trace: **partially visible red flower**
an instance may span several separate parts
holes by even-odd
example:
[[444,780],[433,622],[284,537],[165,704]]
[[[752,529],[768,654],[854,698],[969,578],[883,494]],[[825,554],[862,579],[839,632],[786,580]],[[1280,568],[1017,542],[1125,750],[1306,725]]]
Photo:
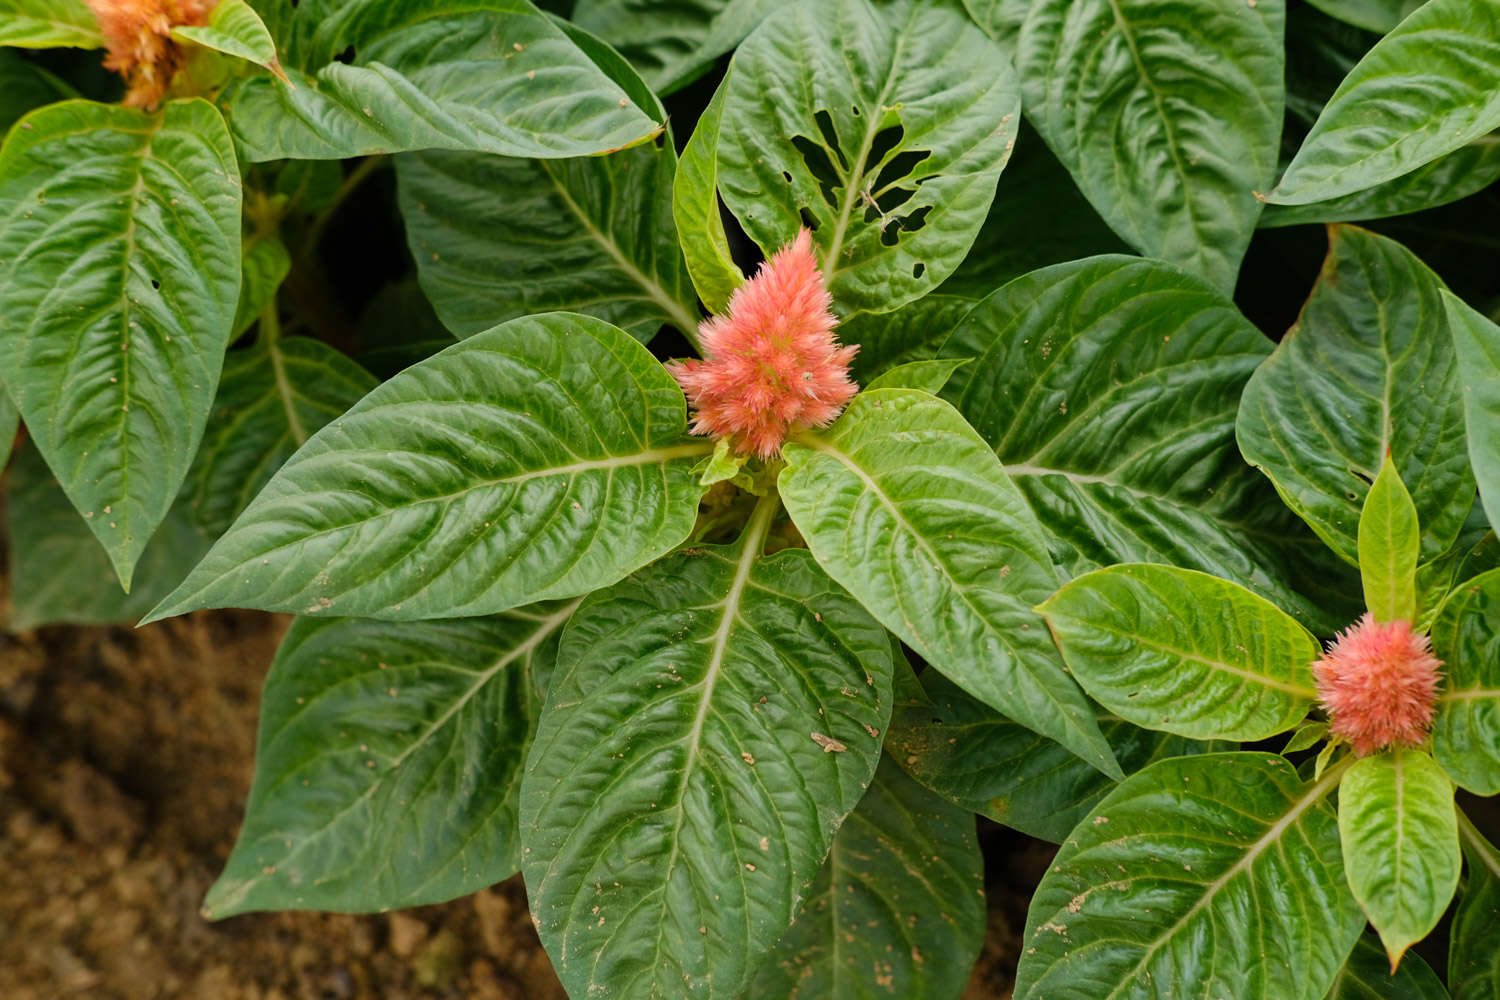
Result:
[[1342,633],[1313,667],[1320,700],[1330,716],[1330,732],[1347,740],[1360,757],[1394,744],[1414,746],[1424,742],[1432,720],[1442,663],[1432,655],[1427,635],[1414,633],[1407,621],[1378,623],[1368,611],[1357,623]]
[[129,87],[123,103],[136,107],[151,107],[161,100],[183,60],[182,50],[170,37],[171,28],[204,25],[218,0],[84,0],[97,18],[108,50],[104,65],[125,77]]
[[832,332],[838,321],[831,311],[832,302],[813,254],[810,232],[804,228],[790,244],[782,248],[731,296],[726,315],[711,318],[700,324],[699,333],[704,360],[687,360],[669,366],[696,411],[692,432],[729,438],[738,452],[773,457],[791,433],[832,422],[859,389],[848,375],[848,365],[858,346],[839,346]]

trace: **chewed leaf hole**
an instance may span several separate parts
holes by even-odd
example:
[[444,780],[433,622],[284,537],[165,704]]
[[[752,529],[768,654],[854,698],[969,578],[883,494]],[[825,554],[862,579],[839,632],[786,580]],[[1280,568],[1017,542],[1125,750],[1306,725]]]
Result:
[[334,57],[335,61],[347,65],[351,65],[354,61],[356,54],[356,48],[351,44]]
[[925,224],[926,215],[931,211],[931,206],[922,206],[908,215],[892,217],[883,226],[881,232],[881,243],[886,246],[895,246],[899,241],[900,232],[913,232],[922,228]]
[[814,119],[826,148],[837,158],[842,171],[848,171],[848,161],[842,149],[830,113],[825,110],[820,110],[814,113]]
[[914,264],[912,272],[915,279],[920,279],[925,272],[925,263],[920,261],[919,261]]
[[875,181],[874,188],[880,190],[911,174],[919,164],[931,156],[931,150],[907,150],[893,156],[880,171]]
[[818,228],[818,222],[807,207],[800,207],[799,214],[803,226],[809,230],[815,232]]
[[826,149],[813,140],[799,135],[792,137],[792,143],[801,155],[809,171],[817,182],[824,199],[830,207],[836,208],[838,204],[838,193],[842,182]]
[[904,128],[899,123],[882,129],[873,137],[868,155],[865,162],[869,164],[880,164],[890,152],[898,146],[904,137]]

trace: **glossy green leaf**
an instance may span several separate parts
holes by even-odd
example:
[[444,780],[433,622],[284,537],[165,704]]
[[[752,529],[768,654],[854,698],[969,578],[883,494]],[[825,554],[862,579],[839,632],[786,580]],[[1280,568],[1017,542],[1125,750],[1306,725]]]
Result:
[[1496,1000],[1500,995],[1500,949],[1495,948],[1495,929],[1500,923],[1500,852],[1476,830],[1467,817],[1459,815],[1459,825],[1462,849],[1467,861],[1467,878],[1455,909],[1450,931],[1450,947],[1448,959],[1448,980],[1453,1000]]
[[986,919],[982,864],[972,812],[950,804],[918,784],[885,756],[870,788],[839,830],[827,860],[793,926],[754,979],[745,995],[790,1000],[862,1000],[877,997],[899,997],[908,1000],[944,1000],[961,994],[984,938]]
[[693,337],[699,316],[670,213],[669,193],[676,159],[670,144],[647,145],[606,156],[558,160],[526,160],[463,152],[435,151],[402,155],[397,162],[401,211],[422,287],[446,325],[460,335],[470,335],[516,317],[551,310],[569,310],[597,316],[648,342],[665,322]]
[[560,978],[572,995],[672,996],[736,997],[790,925],[824,862],[836,830],[873,780],[890,706],[891,650],[883,630],[800,549],[760,557],[773,507],[762,503],[738,547],[699,549],[661,561],[587,601],[566,631],[522,787],[523,870],[535,920]]
[[[887,735],[886,749],[917,781],[955,804],[1038,838],[1059,843],[1116,783],[1057,743],[1007,719],[971,697],[936,671],[928,670],[920,681],[930,700],[898,700]],[[1210,745],[1143,729],[1104,713],[1097,720],[1125,774],[1134,773],[1162,758],[1205,752]]]
[[0,138],[27,112],[40,106],[77,95],[73,88],[51,73],[13,51],[0,49]]
[[1376,935],[1367,932],[1360,937],[1344,966],[1340,971],[1325,1000],[1449,1000],[1449,995],[1439,978],[1418,955],[1408,954],[1393,975],[1389,968],[1389,962]]
[[[976,359],[956,372],[944,393],[993,447],[1047,532],[1054,561],[1070,576],[1120,562],[1161,562],[1206,572],[1247,585],[1319,631],[1340,627],[1359,611],[1342,592],[1344,580],[1307,531],[1276,497],[1264,478],[1244,463],[1234,445],[1234,420],[1240,391],[1272,346],[1232,305],[1206,283],[1164,263],[1118,256],[1104,256],[1049,267],[1012,282],[973,308],[943,348],[943,356]],[[1293,587],[1324,588],[1304,596]]]
[[1028,115],[1094,207],[1122,238],[1145,254],[1174,262],[1230,293],[1261,208],[1256,194],[1274,183],[1283,104],[1283,0],[1260,0],[1256,4],[1195,0],[1035,0],[1020,31],[1018,61]]
[[1075,579],[1039,606],[1072,674],[1090,696],[1121,717],[1140,726],[1199,739],[1260,740],[1288,730],[1306,716],[1317,696],[1310,666],[1320,653],[1317,641],[1300,624],[1266,600],[1236,584],[1198,572],[1153,564],[1126,564],[1100,569]]
[[214,538],[223,533],[287,459],[318,430],[350,408],[377,385],[376,379],[354,362],[323,343],[302,337],[271,340],[263,337],[254,347],[229,352],[192,478],[194,516]]
[[0,335],[5,385],[66,493],[111,557],[116,573],[128,590],[135,563],[170,506],[195,454],[213,396],[239,293],[241,188],[232,142],[217,111],[204,100],[170,102],[159,114],[84,101],[68,101],[31,112],[10,132],[0,158]]
[[1238,443],[1245,457],[1269,476],[1288,505],[1342,558],[1357,565],[1357,526],[1366,495],[1389,454],[1410,494],[1422,529],[1421,561],[1426,562],[1448,550],[1473,501],[1474,481],[1465,451],[1464,423],[1458,371],[1437,277],[1401,245],[1360,228],[1330,226],[1330,249],[1321,274],[1296,323],[1245,387],[1237,422]]
[[767,253],[791,240],[803,225],[812,228],[838,312],[888,312],[931,291],[959,265],[979,231],[1017,132],[1020,92],[1006,53],[971,21],[954,0],[901,0],[877,5],[868,0],[806,0],[768,17],[740,47],[721,88],[725,93],[718,147],[718,183],[725,202],[752,239]]
[[216,0],[207,23],[200,26],[180,26],[173,28],[171,34],[174,39],[183,40],[250,61],[280,75],[281,71],[274,41],[264,23],[246,0]]
[[836,327],[835,335],[841,343],[860,345],[851,365],[852,375],[863,384],[871,385],[878,375],[896,366],[933,359],[958,323],[974,305],[973,299],[934,292],[889,313],[859,313]]
[[1489,570],[1459,586],[1442,607],[1431,629],[1434,652],[1443,663],[1444,684],[1439,696],[1432,737],[1433,754],[1454,782],[1478,795],[1500,794],[1500,570]]
[[1367,494],[1357,527],[1357,551],[1366,606],[1378,622],[1415,621],[1417,611],[1415,579],[1420,545],[1420,534],[1416,511],[1392,461],[1387,457]]
[[263,308],[274,301],[281,284],[290,272],[291,260],[288,250],[279,238],[250,235],[245,238],[241,260],[242,280],[231,336],[238,337],[260,318]]
[[1479,487],[1480,498],[1491,523],[1500,523],[1500,327],[1444,289],[1442,296],[1447,322],[1458,361],[1458,371],[1470,464]]
[[83,0],[0,0],[0,45],[31,48],[74,47],[83,48],[99,48],[105,45],[97,20]]
[[1383,35],[1390,31],[1414,10],[1421,6],[1425,0],[1307,0],[1310,4],[1327,14],[1349,24]]
[[759,22],[789,0],[690,0],[665,6],[655,0],[578,0],[569,19],[612,44],[635,66],[658,94],[666,95],[687,84],[707,70],[714,61],[737,45]]
[[[262,75],[234,84],[223,97],[237,139],[252,161],[292,158],[334,158],[428,148],[465,149],[519,157],[570,157],[602,152],[640,142],[661,128],[631,97],[552,20],[525,0],[434,0],[392,4],[374,0],[305,0],[296,10],[264,15],[271,24],[287,24],[282,49],[290,84]],[[306,35],[298,24],[317,26]]]
[[963,0],[963,5],[973,19],[992,37],[1003,44],[1009,51],[1014,51],[1020,31],[1032,0]]
[[392,378],[314,436],[285,464],[185,582],[152,613],[155,619],[197,608],[233,605],[305,613],[407,619],[487,614],[542,600],[575,596],[610,584],[675,547],[690,534],[701,493],[691,469],[712,445],[684,439],[685,402],[674,380],[643,347],[622,331],[589,316],[556,313],[519,319],[462,342]]
[[1491,569],[1500,568],[1500,541],[1491,528],[1477,498],[1453,548],[1438,559],[1418,569],[1416,586],[1419,609],[1414,624],[1414,631],[1429,632],[1442,604],[1459,584]]
[[699,297],[711,312],[723,313],[732,293],[745,279],[731,255],[719,208],[717,151],[726,89],[721,86],[700,117],[679,161],[673,184],[673,214],[686,265]]
[[[1399,24],[1367,53],[1339,86],[1268,200],[1283,204],[1306,204],[1343,196],[1394,179],[1473,141],[1500,126],[1500,10],[1493,3],[1468,0],[1431,0]],[[1421,85],[1413,85],[1413,74],[1421,74]]]
[[533,672],[555,652],[557,636],[579,602],[514,610],[497,616],[398,624],[358,619],[297,619],[279,647],[262,698],[254,780],[239,840],[203,904],[206,917],[217,919],[253,910],[316,909],[365,912],[443,901],[487,887],[516,872],[520,854],[517,821],[522,766],[539,699]]
[[1245,752],[1167,759],[1125,780],[1083,820],[1064,844],[1031,900],[1014,994],[1017,1000],[1174,1000],[1185,997],[1322,1000],[1365,923],[1344,879],[1336,817],[1328,798],[1341,773],[1333,770],[1320,781],[1305,784],[1284,757]]
[[935,394],[940,391],[957,368],[967,363],[967,359],[935,359],[937,360],[913,361],[897,366],[884,372],[869,383],[867,389],[890,388],[908,388]]
[[1381,939],[1393,969],[1409,945],[1427,936],[1446,910],[1457,886],[1461,863],[1452,784],[1431,756],[1423,751],[1394,747],[1388,751],[1355,761],[1339,783],[1339,828],[1349,885]]
[[819,563],[907,645],[969,692],[1017,722],[1055,740],[1110,776],[1121,774],[1086,699],[1066,673],[1042,619],[1031,608],[1054,590],[1058,581],[1035,518],[987,445],[947,403],[915,390],[885,389],[860,394],[841,418],[826,431],[804,435],[783,449],[787,465],[778,482],[789,513]]
[[1327,737],[1329,729],[1329,723],[1320,721],[1309,721],[1299,725],[1281,752],[1284,755],[1305,751],[1316,745]]

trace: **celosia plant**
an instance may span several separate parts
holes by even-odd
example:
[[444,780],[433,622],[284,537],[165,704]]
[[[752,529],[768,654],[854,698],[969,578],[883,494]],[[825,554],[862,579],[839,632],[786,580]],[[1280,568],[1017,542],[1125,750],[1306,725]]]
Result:
[[575,997],[959,997],[987,932],[984,853],[1013,850],[996,823],[1061,845],[1035,892],[1015,968],[984,967],[969,996],[1268,1000],[1442,995],[1423,937],[1447,934],[1454,997],[1500,997],[1493,951],[1500,858],[1474,797],[1500,793],[1500,348],[1494,267],[1479,253],[1499,224],[1500,17],[1475,2],[1390,3],[1097,0],[574,0],[117,0],[0,0],[0,45],[89,52],[1,54],[0,405],[13,629],[73,621],[146,621],[227,605],[294,615],[265,683],[255,776],[238,842],[203,905],[206,919],[275,908],[378,911],[455,899],[518,873],[561,984]]

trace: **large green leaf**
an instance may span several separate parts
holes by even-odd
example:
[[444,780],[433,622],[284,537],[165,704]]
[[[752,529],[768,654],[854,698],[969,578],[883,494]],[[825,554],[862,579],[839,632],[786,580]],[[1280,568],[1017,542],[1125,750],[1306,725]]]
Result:
[[1032,0],[963,0],[963,5],[973,19],[1009,51],[1015,51],[1020,31]]
[[1283,104],[1283,2],[1226,3],[1215,0],[1035,0],[1020,33],[1018,61],[1028,115],[1096,209],[1121,237],[1146,255],[1176,262],[1230,293],[1262,205],[1255,194],[1274,183]]
[[1127,779],[1096,807],[1064,844],[1032,898],[1014,994],[1020,1000],[1178,1000],[1185,997],[1322,1000],[1365,923],[1344,879],[1336,816],[1327,799],[1342,772],[1332,769],[1314,784],[1301,782],[1291,764],[1279,756],[1246,752],[1167,759]]
[[851,365],[851,372],[861,383],[868,384],[879,374],[901,364],[932,359],[962,318],[974,305],[974,299],[934,292],[891,312],[858,314],[836,328],[836,336],[842,343],[860,345]]
[[1444,289],[1442,296],[1447,322],[1458,361],[1458,371],[1470,464],[1491,523],[1500,523],[1500,327]]
[[724,311],[732,293],[745,279],[732,257],[720,212],[717,153],[726,88],[720,87],[700,117],[683,151],[673,182],[673,214],[686,265],[698,294],[710,311],[720,314]]
[[1432,627],[1433,650],[1444,663],[1445,683],[1438,700],[1431,747],[1437,760],[1456,783],[1478,795],[1500,794],[1500,570],[1490,570],[1461,585],[1444,603]]
[[1453,1000],[1495,1000],[1500,997],[1500,949],[1495,948],[1495,929],[1500,923],[1500,852],[1477,831],[1465,816],[1459,815],[1459,825],[1463,851],[1468,863],[1467,879],[1454,913],[1450,934],[1448,980]]
[[157,114],[85,101],[68,101],[31,112],[11,131],[0,156],[0,354],[5,357],[4,381],[41,452],[103,546],[127,590],[135,563],[170,506],[198,447],[217,381],[239,294],[241,188],[232,142],[217,111],[204,100],[174,101]]
[[1420,543],[1419,527],[1414,505],[1391,460],[1386,458],[1366,497],[1357,527],[1357,551],[1366,606],[1378,622],[1414,621],[1417,615],[1416,574]]
[[1199,739],[1260,740],[1288,730],[1306,716],[1317,696],[1310,665],[1320,653],[1318,642],[1302,626],[1271,603],[1236,584],[1198,572],[1153,564],[1125,564],[1094,571],[1070,582],[1039,607],[1073,675],[1092,697],[1121,717],[1140,726]]
[[187,41],[255,63],[280,75],[281,71],[274,41],[258,15],[246,0],[216,0],[207,23],[199,26],[180,26],[173,28],[171,34],[174,39]]
[[97,20],[83,0],[0,0],[0,45],[33,48],[67,47],[94,48],[102,47],[104,42]]
[[455,345],[392,378],[314,436],[283,466],[186,581],[152,613],[155,619],[202,607],[233,605],[306,613],[408,619],[494,613],[541,600],[576,596],[612,583],[675,547],[690,534],[702,492],[691,469],[713,446],[684,439],[685,401],[674,380],[638,342],[597,318],[556,312],[515,320]]
[[261,13],[277,29],[291,85],[264,75],[233,85],[223,98],[237,139],[252,161],[285,158],[333,158],[427,148],[466,149],[520,157],[569,157],[602,152],[639,142],[661,127],[551,19],[525,0],[420,0],[395,4],[374,0],[280,0]]
[[740,48],[721,87],[726,91],[718,147],[718,183],[725,201],[752,239],[768,252],[790,240],[801,226],[811,226],[839,312],[887,312],[932,290],[958,266],[979,231],[1016,134],[1021,96],[1007,55],[968,18],[955,0],[899,0],[877,5],[868,0],[806,0],[768,17]]
[[738,547],[693,550],[656,564],[586,602],[566,631],[522,787],[523,869],[535,919],[560,979],[574,995],[736,997],[790,925],[824,862],[836,830],[873,779],[890,706],[891,653],[884,631],[800,549],[760,557],[774,506],[761,504]]
[[223,533],[279,468],[315,432],[350,408],[377,385],[376,379],[357,364],[324,343],[301,337],[278,339],[262,338],[255,346],[229,353],[192,479],[194,514],[200,524],[215,537]]
[[860,394],[828,431],[803,435],[784,449],[787,464],[778,484],[792,518],[819,563],[908,645],[963,688],[1017,722],[1055,740],[1112,777],[1121,775],[1087,701],[1066,673],[1042,619],[1031,608],[1054,590],[1058,581],[1033,515],[987,445],[949,404],[916,390],[884,389]]
[[1393,974],[1377,936],[1367,932],[1362,934],[1326,996],[1326,1000],[1450,1000],[1441,980],[1418,955],[1407,955]]
[[1311,5],[1329,15],[1347,23],[1380,34],[1390,31],[1415,9],[1422,5],[1425,0],[1307,0]]
[[[1234,445],[1234,420],[1239,392],[1272,346],[1227,300],[1202,281],[1161,262],[1105,255],[1050,267],[1016,280],[978,304],[959,325],[941,353],[976,360],[955,373],[945,393],[992,446],[1042,522],[1055,560],[1070,576],[1118,562],[1161,562],[1199,570],[1247,585],[1321,631],[1342,625],[1359,610],[1341,607],[1339,571],[1329,573],[1315,540],[1275,496],[1265,479],[1244,463]],[[1314,599],[1300,595],[1292,585],[1326,587]]]
[[[1461,147],[1500,126],[1500,10],[1494,3],[1469,0],[1431,0],[1399,24],[1365,55],[1339,86],[1268,200],[1283,204],[1306,204],[1343,196],[1396,178]],[[1413,85],[1413,75],[1420,74],[1421,85]]]
[[1339,828],[1349,886],[1381,938],[1393,969],[1409,945],[1424,938],[1435,926],[1447,908],[1457,886],[1461,862],[1452,784],[1431,756],[1422,751],[1393,746],[1389,751],[1355,761],[1339,784]]
[[0,49],[0,138],[27,112],[37,107],[77,95],[72,87],[51,73],[13,51]]
[[1265,471],[1285,500],[1337,554],[1357,565],[1357,524],[1369,489],[1389,454],[1414,503],[1422,531],[1421,560],[1427,562],[1449,548],[1473,501],[1474,481],[1465,451],[1464,419],[1457,367],[1437,277],[1398,243],[1354,227],[1332,226],[1328,258],[1298,320],[1244,389],[1237,424],[1237,437],[1245,458]]
[[914,1000],[945,1000],[961,994],[984,938],[986,921],[982,862],[971,811],[950,804],[915,782],[885,756],[870,788],[839,830],[825,864],[794,924],[752,982],[746,996],[798,1000],[851,1000],[883,996]]
[[637,68],[656,92],[665,95],[682,87],[706,71],[714,61],[739,43],[759,22],[789,0],[690,0],[664,5],[657,0],[578,0],[569,19],[611,43]]
[[238,841],[203,906],[211,920],[253,910],[316,909],[365,912],[443,901],[487,887],[516,872],[520,855],[517,819],[522,763],[540,701],[535,673],[556,650],[556,638],[579,602],[514,610],[497,616],[400,624],[359,619],[297,619],[281,644],[263,689],[254,781]]
[[669,143],[649,144],[612,155],[561,160],[519,159],[446,151],[405,154],[397,160],[401,210],[423,289],[447,326],[463,336],[520,316],[559,308],[597,316],[648,342],[665,322],[692,336],[699,320],[694,294],[676,238],[669,195],[676,158]]

